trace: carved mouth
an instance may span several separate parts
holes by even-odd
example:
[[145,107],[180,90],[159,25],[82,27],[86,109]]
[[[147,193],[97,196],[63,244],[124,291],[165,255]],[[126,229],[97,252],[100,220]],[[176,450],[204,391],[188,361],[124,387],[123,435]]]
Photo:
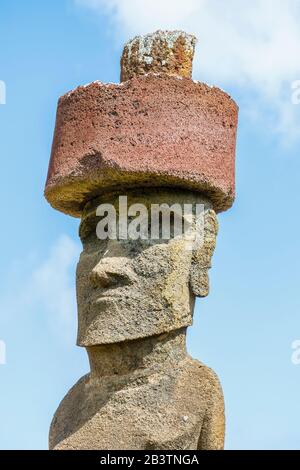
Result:
[[95,296],[91,302],[91,305],[96,305],[106,300],[119,300],[124,296],[124,292],[123,287],[125,286],[114,286],[116,287],[111,287],[103,290],[102,292],[98,292]]

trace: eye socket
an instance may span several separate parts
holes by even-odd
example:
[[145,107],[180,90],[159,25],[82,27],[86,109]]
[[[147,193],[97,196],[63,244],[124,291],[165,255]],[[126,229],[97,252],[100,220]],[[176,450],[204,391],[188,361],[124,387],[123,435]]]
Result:
[[95,241],[95,237],[92,231],[90,233],[86,233],[85,235],[80,237],[81,239],[82,244],[84,249],[91,247],[92,243],[93,245]]
[[[134,239],[129,234],[127,239],[123,239],[117,238],[117,242],[130,253],[144,249],[160,243],[166,243],[179,235],[184,234],[185,224],[185,219],[172,211],[166,214],[159,212],[158,216],[153,220],[149,215],[149,219],[142,220],[136,225],[130,225],[137,217],[129,216],[127,220],[127,230],[133,227]],[[91,214],[83,219],[80,225],[79,230],[80,237],[84,248],[88,250],[97,248],[99,250],[100,245],[107,244],[110,238],[103,240],[99,239],[96,232],[97,223],[98,219]],[[117,220],[116,228],[117,236],[120,232],[119,220]]]
[[148,227],[148,231],[149,239],[152,239],[158,243],[164,243],[168,241],[173,239],[179,235],[183,235],[185,226],[184,218],[180,215],[176,214],[171,210],[170,213],[164,215],[161,211],[158,215],[158,219],[156,219],[154,225],[152,219],[150,222]]

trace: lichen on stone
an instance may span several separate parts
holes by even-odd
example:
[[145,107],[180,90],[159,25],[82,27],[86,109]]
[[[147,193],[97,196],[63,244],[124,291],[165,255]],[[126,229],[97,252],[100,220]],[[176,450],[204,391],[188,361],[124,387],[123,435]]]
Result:
[[196,40],[195,36],[186,33],[182,31],[159,31],[152,34],[148,34],[143,36],[137,36],[125,45],[121,61],[121,81],[125,81],[136,75],[142,75],[150,71],[158,73],[165,73],[169,75],[177,75],[187,77],[191,77],[192,73],[192,64]]

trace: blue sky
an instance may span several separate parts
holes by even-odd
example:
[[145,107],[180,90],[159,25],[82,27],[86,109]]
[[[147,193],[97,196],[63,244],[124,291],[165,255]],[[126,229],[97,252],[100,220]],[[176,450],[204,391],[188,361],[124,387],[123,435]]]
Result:
[[228,0],[226,12],[219,0],[152,1],[120,0],[54,0],[50,2],[2,0],[0,8],[0,45],[1,49],[0,78],[6,85],[6,105],[0,105],[1,202],[0,339],[6,346],[6,364],[0,364],[1,399],[0,404],[0,449],[46,449],[50,421],[60,400],[79,377],[89,370],[85,350],[76,347],[75,267],[80,248],[77,235],[78,221],[53,210],[42,198],[51,145],[58,96],[77,86],[96,80],[115,82],[119,81],[119,59],[124,42],[137,33],[147,33],[160,28],[182,28],[197,34],[199,42],[196,52],[194,78],[215,84],[227,90],[240,105],[240,114],[237,151],[237,198],[233,209],[219,216],[220,229],[210,277],[211,289],[209,297],[198,301],[188,340],[190,353],[217,371],[223,385],[226,403],[228,449],[299,449],[300,389],[300,366],[292,363],[292,342],[300,338],[299,180],[300,106],[292,103],[291,88],[293,82],[300,79],[300,0],[255,0],[245,7],[235,0]]

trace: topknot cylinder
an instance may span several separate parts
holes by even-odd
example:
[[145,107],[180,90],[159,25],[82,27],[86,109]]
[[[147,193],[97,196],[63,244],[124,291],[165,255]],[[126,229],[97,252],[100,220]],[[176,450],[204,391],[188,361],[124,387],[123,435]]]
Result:
[[156,73],[191,78],[192,74],[192,65],[196,41],[196,37],[181,31],[157,31],[154,33],[136,37],[125,45],[121,59],[121,81],[127,81],[135,76],[144,75],[148,73]]

